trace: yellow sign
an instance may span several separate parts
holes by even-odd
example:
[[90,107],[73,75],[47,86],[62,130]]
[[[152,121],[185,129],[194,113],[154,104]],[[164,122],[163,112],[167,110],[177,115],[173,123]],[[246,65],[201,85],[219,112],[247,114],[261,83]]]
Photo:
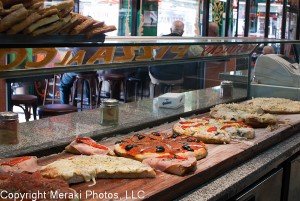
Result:
[[[127,46],[119,47],[111,46],[95,48],[95,52],[88,59],[84,47],[73,55],[71,48],[59,61],[53,62],[58,53],[57,48],[32,48],[32,57],[36,58],[41,55],[40,59],[26,62],[24,68],[43,68],[52,62],[54,67],[59,66],[81,65],[88,64],[111,63],[122,63],[138,61],[165,60],[170,60],[188,58],[198,58],[212,56],[219,56],[234,55],[249,54],[257,46],[250,44],[244,44],[242,45],[207,45],[203,46],[197,45],[187,45],[155,46]],[[25,48],[8,48],[4,49],[0,49],[0,60],[10,54],[15,54],[15,59],[5,64],[0,64],[0,71],[10,70],[21,65],[24,61],[27,55],[27,52]],[[83,61],[87,61],[84,64]]]

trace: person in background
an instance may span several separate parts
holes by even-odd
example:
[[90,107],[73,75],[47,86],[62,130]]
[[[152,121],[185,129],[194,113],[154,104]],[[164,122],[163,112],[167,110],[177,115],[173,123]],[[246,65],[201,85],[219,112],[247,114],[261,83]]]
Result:
[[219,35],[219,27],[217,23],[213,22],[209,23],[208,37],[209,36],[214,37],[218,37]]
[[[183,64],[171,64],[171,65],[151,66],[150,68],[150,72],[152,76],[156,79],[161,80],[178,80],[183,78]],[[178,20],[177,20],[173,22],[171,27],[170,29],[171,33],[163,36],[182,36],[184,32],[184,24],[182,21]],[[169,58],[173,58],[172,55],[167,55],[166,53],[165,58],[171,57]]]
[[[80,74],[87,74],[98,73],[95,71],[88,71],[86,72],[74,72],[64,73],[62,76],[60,83],[60,103],[63,104],[69,104],[70,95],[71,93],[71,89],[75,80],[77,75]],[[96,47],[86,47],[84,48],[74,48],[73,51],[73,55],[77,55],[75,54],[81,49],[85,50],[86,52],[83,62],[84,65],[88,59],[92,56],[97,49],[94,48]],[[86,81],[84,84],[84,89],[86,97],[90,97],[87,95],[89,94],[88,87],[87,88],[88,83]]]
[[165,36],[182,36],[184,32],[184,23],[182,22],[183,21],[177,20],[173,22],[171,27],[170,29],[171,33],[166,35],[162,35]]
[[264,55],[269,54],[275,54],[275,50],[273,46],[265,46],[262,51],[263,56]]

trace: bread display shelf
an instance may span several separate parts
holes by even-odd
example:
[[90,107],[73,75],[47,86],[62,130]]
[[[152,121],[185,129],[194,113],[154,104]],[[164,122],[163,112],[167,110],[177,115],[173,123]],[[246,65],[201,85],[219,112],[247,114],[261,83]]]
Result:
[[64,35],[60,34],[35,36],[26,35],[20,34],[10,35],[4,34],[0,34],[0,44],[7,48],[19,46],[18,47],[28,48],[33,47],[67,47],[70,45],[74,47],[78,46],[87,46],[94,45],[97,43],[103,43],[105,40],[106,35],[104,34],[97,35],[92,38],[88,39],[87,39],[85,35],[82,34],[78,35]]
[[[190,191],[221,174],[233,168],[237,165],[253,157],[257,154],[291,136],[295,133],[300,130],[300,114],[295,114],[293,115],[279,115],[280,122],[286,122],[275,130],[271,131],[265,128],[259,129],[255,129],[256,135],[255,139],[246,141],[240,140],[233,140],[230,144],[222,145],[218,145],[208,144],[208,153],[207,157],[197,162],[197,170],[193,173],[182,177],[164,173],[162,172],[158,172],[156,178],[138,179],[97,179],[96,185],[90,186],[93,182],[76,184],[70,186],[82,195],[82,200],[97,200],[97,196],[111,196],[115,195],[121,200],[130,200],[134,199],[141,200],[170,200],[182,195]],[[149,133],[155,131],[171,133],[172,131],[172,127],[175,122],[170,123],[137,132],[140,133]],[[71,155],[64,153],[44,157],[39,159],[39,164],[44,165],[60,158],[64,158]],[[112,147],[116,141],[134,134],[134,132],[125,136],[110,138],[101,142],[101,144]],[[89,194],[94,192],[93,196],[86,198],[86,194]],[[208,116],[206,113],[200,116]]]

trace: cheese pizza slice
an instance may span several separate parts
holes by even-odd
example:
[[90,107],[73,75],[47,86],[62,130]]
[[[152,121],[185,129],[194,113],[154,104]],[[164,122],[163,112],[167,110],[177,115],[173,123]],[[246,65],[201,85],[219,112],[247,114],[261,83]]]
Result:
[[92,180],[95,182],[95,178],[143,178],[147,177],[151,178],[156,176],[155,171],[148,165],[142,163],[138,161],[126,158],[103,155],[93,155],[89,156],[83,155],[73,156],[73,157],[56,161],[41,168],[41,172],[44,177],[49,178],[57,178],[65,180],[69,183],[73,183],[88,182]]

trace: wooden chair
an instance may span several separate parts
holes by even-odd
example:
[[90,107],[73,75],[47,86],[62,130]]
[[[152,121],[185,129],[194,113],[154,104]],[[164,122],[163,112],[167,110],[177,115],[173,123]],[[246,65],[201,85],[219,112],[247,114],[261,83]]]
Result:
[[[94,108],[98,107],[99,103],[100,105],[100,100],[101,82],[99,82],[99,77],[97,73],[93,73],[89,74],[78,74],[75,79],[73,87],[74,87],[73,92],[73,96],[72,94],[73,100],[73,106],[76,106],[77,108],[77,102],[80,101],[80,108],[82,112],[84,101],[84,84],[85,80],[88,84],[89,90],[89,97],[86,97],[89,99],[89,103],[88,104],[91,109]],[[81,87],[80,89],[81,93],[80,94],[80,98],[78,98],[78,88]],[[95,99],[96,97],[96,101]]]
[[115,99],[120,100],[120,96],[121,86],[123,85],[124,102],[127,102],[126,97],[126,78],[125,74],[100,74],[101,83],[101,87],[103,84],[102,82],[106,81],[109,83],[110,91],[110,98],[114,98]]
[[70,113],[75,112],[77,112],[77,107],[67,104],[46,104],[46,105],[38,107],[38,113],[40,118],[43,118],[48,117],[61,115]]
[[[12,95],[11,98],[11,103],[12,107],[14,106],[18,106],[22,108],[24,112],[26,121],[29,121],[31,114],[31,107],[33,110],[33,114],[34,120],[36,120],[37,112],[38,103],[38,99],[37,96],[31,95]],[[11,109],[12,111],[12,108]]]
[[[59,85],[60,84],[59,81],[61,77],[61,75],[60,74],[56,74],[52,77],[54,78],[45,79],[45,85],[43,101],[43,105],[47,104],[46,103],[46,101],[51,101],[51,104],[53,104],[57,101],[59,101],[59,98],[57,94],[57,88]],[[49,96],[50,92],[51,91],[52,95],[51,93],[50,98],[46,98]],[[52,86],[51,90],[50,87],[50,86]]]

